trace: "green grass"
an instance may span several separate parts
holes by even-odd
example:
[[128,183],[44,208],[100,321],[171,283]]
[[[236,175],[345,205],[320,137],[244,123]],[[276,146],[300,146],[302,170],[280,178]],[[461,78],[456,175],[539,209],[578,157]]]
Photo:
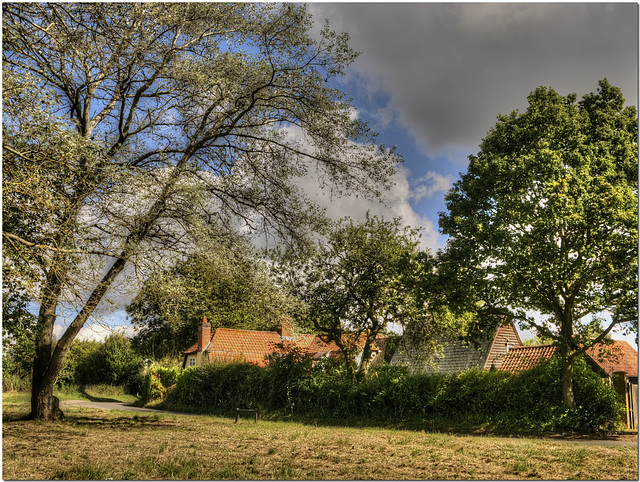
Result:
[[[58,389],[54,390],[54,395],[58,397],[60,401],[71,400],[81,400],[115,402],[134,402],[139,399],[135,396],[124,393],[122,387],[116,387],[108,385],[98,385],[96,386],[89,386],[82,389],[78,387],[68,387],[64,389]],[[30,404],[31,394],[27,391],[21,392],[3,392],[3,419],[16,419],[28,416],[30,409]]]
[[109,473],[109,469],[108,466],[100,464],[82,464],[69,469],[60,471],[53,475],[52,480],[102,480],[106,479]]

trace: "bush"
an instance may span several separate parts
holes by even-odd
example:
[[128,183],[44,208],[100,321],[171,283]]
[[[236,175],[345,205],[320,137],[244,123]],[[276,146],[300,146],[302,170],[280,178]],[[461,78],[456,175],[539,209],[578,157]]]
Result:
[[132,349],[130,341],[120,332],[109,337],[103,342],[75,340],[72,344],[67,354],[64,367],[57,380],[58,386],[67,385],[77,385],[81,386],[102,384],[117,385],[126,387],[130,393],[137,393],[140,389],[140,375],[142,368],[142,360]]
[[105,373],[104,371],[105,382],[116,385],[124,385],[129,378],[140,372],[142,368],[142,360],[133,350],[129,339],[123,333],[113,335],[106,339],[101,351],[101,354],[104,358]]
[[265,401],[267,407],[274,411],[283,410],[288,413],[293,413],[298,407],[300,401],[298,395],[296,395],[296,385],[310,375],[312,367],[312,359],[300,350],[296,348],[290,348],[282,355],[274,355],[269,358],[269,365],[264,369],[265,381],[265,387],[267,396]]
[[145,372],[141,380],[132,379],[130,383],[139,383],[140,387],[141,399],[145,403],[164,399],[169,389],[177,383],[180,373],[180,366],[164,361],[166,362],[155,363],[146,368]]
[[268,397],[265,389],[265,370],[255,365],[243,363],[232,363],[228,364],[209,364],[185,369],[178,378],[175,388],[168,400],[168,404],[175,404],[192,407],[212,413],[224,414],[235,413],[235,408],[250,408],[259,407],[261,411],[265,408]]
[[3,392],[15,391],[18,392],[25,391],[29,391],[31,387],[31,381],[30,377],[25,376],[21,376],[17,373],[3,373],[2,388]]
[[[561,396],[559,360],[554,359],[526,372],[514,375],[507,372],[470,370],[454,375],[410,375],[405,369],[386,365],[374,368],[361,383],[353,383],[339,370],[334,371],[313,367],[311,360],[296,352],[271,360],[271,365],[263,368],[243,363],[222,365],[216,364],[188,368],[178,376],[176,386],[166,403],[222,415],[233,414],[236,408],[257,408],[277,416],[294,416],[326,422],[392,424],[396,426],[451,428],[456,430],[479,428],[515,433],[553,431],[588,431],[614,427],[624,409],[614,390],[589,368],[584,360],[577,360],[574,369],[574,387],[578,408],[572,411],[564,407]],[[164,394],[159,372],[155,372],[154,390]]]

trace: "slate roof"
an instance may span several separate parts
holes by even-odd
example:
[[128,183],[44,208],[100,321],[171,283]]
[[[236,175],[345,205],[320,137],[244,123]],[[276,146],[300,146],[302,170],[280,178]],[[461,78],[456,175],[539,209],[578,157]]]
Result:
[[408,342],[398,347],[391,360],[391,364],[406,366],[411,372],[440,373],[446,374],[461,372],[470,368],[489,369],[493,366],[499,367],[507,352],[508,346],[516,346],[521,344],[521,340],[513,323],[497,326],[485,339],[467,345],[460,341],[449,341],[442,339],[437,339],[438,343],[442,345],[442,352],[438,354],[425,351],[422,347],[416,346]]
[[[612,345],[599,344],[587,350],[586,353],[593,361],[599,367],[609,376],[615,371],[625,371],[629,377],[638,377],[638,355],[636,350],[624,340],[614,340]],[[539,345],[535,346],[522,346],[510,348],[499,370],[513,372],[527,370],[550,358],[555,354],[557,347],[550,345]]]

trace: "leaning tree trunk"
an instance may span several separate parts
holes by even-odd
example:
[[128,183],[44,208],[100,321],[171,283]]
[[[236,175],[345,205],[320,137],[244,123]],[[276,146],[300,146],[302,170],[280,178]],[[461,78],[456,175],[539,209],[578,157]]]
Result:
[[107,272],[96,286],[80,311],[53,348],[53,327],[56,320],[56,310],[62,290],[64,276],[68,271],[68,259],[62,254],[57,255],[48,276],[42,297],[39,320],[40,335],[38,337],[32,382],[31,416],[42,421],[49,421],[59,419],[63,417],[57,398],[53,396],[53,387],[63,366],[66,354],[74,340],[96,308],[116,278],[123,270],[131,254],[139,245],[163,210],[171,188],[175,183],[181,170],[189,159],[190,155],[185,155],[173,171],[160,196],[149,210],[137,230],[130,233],[124,243],[124,248]]

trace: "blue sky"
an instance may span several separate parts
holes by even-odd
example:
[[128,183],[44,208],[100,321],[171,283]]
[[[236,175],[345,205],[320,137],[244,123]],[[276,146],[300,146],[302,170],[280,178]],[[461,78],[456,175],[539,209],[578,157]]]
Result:
[[[564,95],[575,91],[579,97],[597,89],[598,81],[606,77],[610,83],[621,88],[629,105],[638,105],[638,5],[631,3],[547,3],[309,3],[309,10],[319,27],[327,19],[335,30],[349,32],[351,46],[361,53],[347,74],[334,84],[353,99],[359,116],[367,120],[383,145],[396,146],[404,161],[396,180],[396,188],[386,195],[386,205],[368,204],[358,199],[333,199],[319,196],[318,200],[334,218],[350,215],[356,220],[368,211],[387,217],[401,217],[407,225],[423,227],[423,245],[433,250],[444,247],[445,239],[438,231],[438,212],[445,209],[444,194],[466,169],[468,156],[476,153],[481,139],[494,124],[498,115],[525,108],[527,95],[541,85],[551,87]],[[125,324],[123,311],[117,307],[105,320],[113,325]]]

